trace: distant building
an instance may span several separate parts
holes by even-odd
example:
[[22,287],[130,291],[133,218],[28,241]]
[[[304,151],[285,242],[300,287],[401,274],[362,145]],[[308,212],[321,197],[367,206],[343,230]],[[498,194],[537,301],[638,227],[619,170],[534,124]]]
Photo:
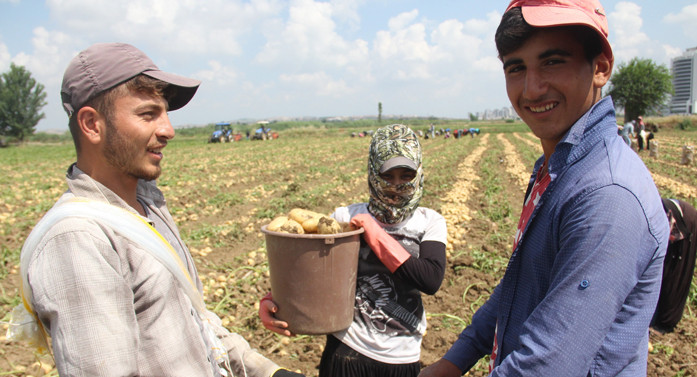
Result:
[[488,109],[483,112],[478,112],[475,114],[479,120],[498,120],[517,119],[519,118],[513,107],[506,107],[498,109]]
[[674,92],[670,104],[670,112],[676,114],[692,114],[697,113],[697,46],[686,50],[682,56],[677,57],[672,60],[672,69]]

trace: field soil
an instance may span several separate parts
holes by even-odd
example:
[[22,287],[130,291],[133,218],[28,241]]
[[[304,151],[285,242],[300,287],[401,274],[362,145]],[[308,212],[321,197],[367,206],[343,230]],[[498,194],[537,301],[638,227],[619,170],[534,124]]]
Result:
[[[219,314],[227,328],[243,335],[253,347],[282,366],[315,377],[326,337],[301,335],[289,339],[265,330],[257,317],[258,301],[270,288],[268,267],[260,228],[274,216],[297,206],[329,213],[337,206],[366,200],[365,163],[368,141],[345,138],[339,141],[322,139],[303,141],[302,148],[295,142],[285,142],[282,137],[278,140],[236,145],[207,145],[212,158],[197,166],[171,165],[163,167],[167,177],[162,182],[171,209],[196,260],[209,308]],[[483,133],[478,138],[455,140],[427,140],[423,142],[426,179],[423,205],[437,210],[446,216],[450,233],[446,276],[440,289],[434,296],[423,296],[430,323],[423,341],[421,361],[425,367],[436,361],[446,352],[478,307],[482,305],[504,273],[522,200],[525,177],[539,153],[531,135],[496,135]],[[651,331],[648,376],[697,376],[697,322],[694,313],[687,313],[674,332],[663,334]],[[27,376],[58,375],[49,356],[36,357],[23,345],[9,342],[2,336],[0,355],[0,376]],[[4,300],[2,309],[9,310],[18,291],[17,261],[10,258],[4,261],[5,276],[0,282]],[[8,249],[18,249],[32,225],[56,198],[48,198],[22,229],[3,235]],[[167,161],[192,161],[204,158],[194,155],[203,145],[173,144]],[[312,162],[300,157],[289,157],[298,149],[328,156],[328,160]],[[466,376],[487,376],[485,357]],[[209,206],[196,198],[214,198],[223,202]],[[247,155],[268,156],[267,160],[243,160]],[[269,160],[277,161],[279,168],[262,168]],[[49,173],[58,175],[67,165],[67,161]],[[240,197],[220,197],[220,192],[239,193]],[[60,193],[62,183],[58,180],[54,197]],[[35,185],[45,175],[39,174],[30,185]],[[224,181],[222,190],[218,181]],[[332,158],[340,153],[341,159]],[[191,186],[189,191],[180,188]]]

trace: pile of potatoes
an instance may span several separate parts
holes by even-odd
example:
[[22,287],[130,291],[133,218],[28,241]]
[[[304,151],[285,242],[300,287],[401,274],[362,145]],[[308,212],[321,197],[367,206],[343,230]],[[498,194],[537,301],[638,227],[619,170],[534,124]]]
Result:
[[298,208],[294,208],[287,215],[279,216],[273,219],[267,226],[267,230],[277,232],[300,234],[333,234],[340,233],[352,230],[350,224],[346,223],[342,224],[333,218],[314,211]]

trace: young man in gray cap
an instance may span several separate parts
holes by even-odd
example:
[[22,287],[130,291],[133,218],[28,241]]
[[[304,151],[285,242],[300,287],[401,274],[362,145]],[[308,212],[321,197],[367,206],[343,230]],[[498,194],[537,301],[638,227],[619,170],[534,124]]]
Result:
[[161,171],[162,151],[175,134],[166,112],[181,108],[189,102],[199,86],[199,81],[161,71],[143,52],[127,43],[94,44],[76,56],[65,71],[61,94],[77,152],[77,160],[67,171],[68,190],[32,231],[22,250],[23,293],[28,307],[50,338],[59,375],[74,376],[284,376],[299,375],[283,369],[252,350],[243,338],[226,330],[216,315],[206,310],[201,294],[202,288],[192,257],[182,239],[155,181]]
[[504,14],[496,34],[496,45],[502,62],[508,96],[515,109],[541,143],[544,152],[535,165],[525,197],[511,256],[505,275],[488,300],[473,316],[472,320],[442,359],[422,371],[420,376],[460,376],[485,355],[490,355],[489,376],[645,376],[647,367],[648,327],[658,298],[663,260],[668,238],[668,225],[658,192],[648,171],[642,162],[617,134],[614,107],[611,98],[602,98],[601,90],[610,78],[613,62],[605,13],[598,0],[512,0]]

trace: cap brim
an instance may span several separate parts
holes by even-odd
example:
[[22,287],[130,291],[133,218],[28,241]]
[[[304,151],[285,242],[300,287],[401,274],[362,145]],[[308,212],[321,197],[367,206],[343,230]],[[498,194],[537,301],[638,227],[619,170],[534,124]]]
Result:
[[169,99],[168,104],[169,111],[176,110],[186,105],[194,96],[201,82],[198,80],[158,70],[150,70],[150,71],[141,72],[148,76],[165,82],[177,88],[176,93]]
[[416,163],[408,158],[402,156],[399,156],[388,159],[380,168],[380,174],[381,174],[391,169],[399,167],[407,168],[416,171],[417,169]]
[[535,27],[549,27],[575,25],[588,26],[597,32],[603,44],[603,51],[609,59],[614,60],[612,49],[605,33],[587,14],[578,10],[558,7],[530,6],[521,6],[523,17],[528,24]]

